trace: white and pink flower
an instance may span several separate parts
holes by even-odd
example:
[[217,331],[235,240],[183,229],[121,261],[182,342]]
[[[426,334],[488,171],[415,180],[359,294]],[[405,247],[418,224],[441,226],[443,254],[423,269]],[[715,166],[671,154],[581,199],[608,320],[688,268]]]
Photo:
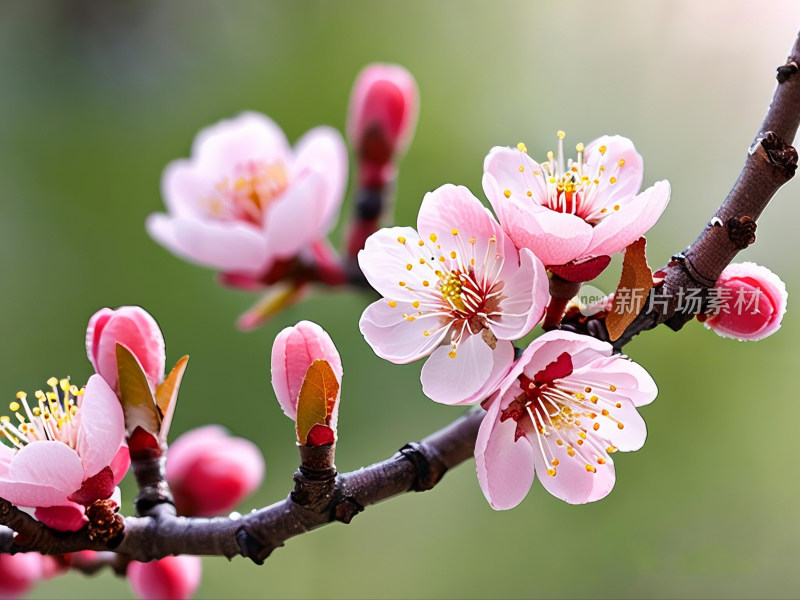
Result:
[[488,502],[496,509],[509,509],[520,503],[530,488],[536,475],[551,494],[572,504],[592,502],[605,497],[613,488],[615,475],[611,452],[638,450],[646,439],[646,425],[636,409],[651,402],[657,395],[656,385],[643,368],[624,357],[614,354],[611,345],[587,336],[552,330],[535,340],[524,352],[488,404],[488,410],[479,430],[475,451],[478,479]]
[[325,237],[335,222],[343,196],[347,177],[347,152],[341,135],[330,127],[319,127],[307,132],[292,149],[282,131],[270,118],[258,113],[248,112],[204,129],[195,138],[190,159],[177,160],[168,165],[162,177],[162,191],[169,214],[154,214],[147,219],[147,229],[153,238],[178,256],[223,271],[227,280],[248,287],[269,276],[272,268],[300,257],[311,261],[312,245],[326,244]]
[[751,262],[729,264],[723,271],[712,291],[716,304],[713,315],[700,315],[706,327],[723,337],[728,337],[744,341],[756,341],[767,337],[779,329],[786,310],[788,296],[784,282],[777,275],[767,268]]
[[360,330],[379,357],[400,364],[408,363],[430,354],[421,374],[424,393],[437,402],[455,404],[478,402],[495,389],[512,364],[514,352],[512,342],[528,333],[542,318],[548,299],[548,282],[543,264],[528,250],[517,250],[487,209],[464,187],[445,185],[425,196],[418,216],[417,231],[409,227],[396,227],[380,230],[368,238],[365,248],[359,254],[359,264],[367,280],[384,298],[370,305],[361,317]]
[[643,161],[630,140],[620,136],[604,136],[587,145],[577,144],[577,160],[565,162],[563,148],[564,133],[559,130],[557,155],[549,151],[547,161],[540,164],[529,157],[524,143],[515,148],[494,147],[485,160],[483,183],[484,190],[506,232],[519,248],[529,248],[554,273],[570,281],[586,281],[595,277],[608,265],[610,255],[621,251],[651,228],[663,212],[669,200],[670,188],[668,181],[661,181],[639,194],[643,176]]
[[18,506],[36,508],[35,515],[39,520],[56,529],[74,531],[81,528],[86,521],[84,508],[96,500],[110,498],[115,492],[115,486],[124,477],[130,463],[127,449],[123,444],[125,428],[122,408],[114,392],[102,377],[93,374],[84,389],[79,389],[66,379],[51,378],[48,382],[49,391],[36,391],[35,401],[29,401],[25,392],[19,392],[10,407],[14,417],[0,416],[0,496]]
[[192,597],[201,582],[202,574],[202,560],[199,556],[177,555],[145,563],[133,561],[129,564],[126,573],[127,578],[134,593],[142,600],[187,600]]

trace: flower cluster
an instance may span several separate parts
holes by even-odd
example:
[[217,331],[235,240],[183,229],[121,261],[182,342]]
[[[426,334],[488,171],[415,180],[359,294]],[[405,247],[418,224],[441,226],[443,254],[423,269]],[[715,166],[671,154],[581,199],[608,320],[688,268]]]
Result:
[[613,354],[612,345],[572,334],[552,332],[540,337],[515,361],[514,344],[540,323],[552,298],[548,275],[576,283],[594,278],[610,263],[609,255],[624,250],[655,223],[669,200],[669,183],[661,182],[639,194],[644,163],[629,139],[607,135],[586,146],[577,144],[578,160],[564,162],[563,132],[558,132],[558,148],[541,165],[530,158],[524,143],[515,148],[494,148],[485,159],[483,188],[500,222],[466,188],[446,185],[424,196],[416,229],[396,227],[375,232],[359,255],[359,264],[369,283],[384,297],[366,308],[359,325],[366,340],[380,357],[401,364],[429,356],[421,372],[422,391],[434,401],[449,404],[482,404],[487,411],[476,447],[479,482],[494,508],[510,508],[522,500],[537,471],[547,490],[572,504],[593,501],[608,495],[615,480],[610,452],[640,448],[647,432],[635,408],[654,400],[657,389],[645,371],[626,358]]

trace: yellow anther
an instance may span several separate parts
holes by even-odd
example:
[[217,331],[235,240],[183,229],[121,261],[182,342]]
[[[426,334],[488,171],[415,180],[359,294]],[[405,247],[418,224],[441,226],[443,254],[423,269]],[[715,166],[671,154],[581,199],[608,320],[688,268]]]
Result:
[[569,446],[568,446],[566,450],[567,450],[567,454],[571,457],[574,457],[576,453],[576,452],[573,447]]
[[69,379],[65,378],[63,378],[59,381],[59,385],[62,390],[62,391],[67,392],[69,388],[70,382],[69,384]]
[[588,464],[585,467],[586,471],[591,473],[595,473],[596,472],[596,468],[592,465]]
[[6,424],[4,423],[9,423],[10,419],[8,416],[2,415],[4,416],[0,416],[0,423]]
[[585,440],[587,438],[587,434],[585,432],[581,431],[579,434],[579,437]]
[[607,146],[603,145],[599,147],[598,151],[599,151],[601,155],[604,155],[607,150]]
[[620,209],[620,205],[615,205],[614,208],[615,211],[618,211]]
[[622,430],[623,428],[624,430],[624,424],[622,423],[618,423],[617,425],[618,429]]
[[423,240],[419,240],[418,243],[418,245],[421,247],[425,245],[423,244],[425,244]]
[[401,287],[405,287],[406,286],[406,282],[402,281],[400,281],[399,284]]
[[415,320],[415,316],[411,315],[404,314],[404,317],[407,321],[412,322]]
[[609,411],[607,409],[603,409],[601,412],[601,413],[603,416],[607,416],[609,415]]
[[584,391],[587,393],[590,393],[592,391],[591,388],[592,387],[586,387]]
[[600,427],[599,423],[594,423],[593,428],[594,431],[598,431]]
[[402,236],[399,236],[397,239],[398,242],[402,244],[405,244],[406,242],[406,238]]
[[521,142],[517,144],[518,151],[519,150],[526,153],[528,152],[526,145],[523,143]]
[[391,308],[393,308],[397,307],[397,302],[392,300],[391,299],[388,303]]
[[456,235],[458,235],[458,229],[453,228],[451,231],[451,234],[455,236]]
[[555,155],[554,155],[553,151],[548,151],[547,153],[547,157],[549,161],[555,160],[554,159]]
[[419,308],[420,304],[420,302],[416,300],[412,302],[412,306],[415,308]]
[[606,464],[606,460],[604,458],[600,457],[599,456],[597,460],[598,464],[602,465]]
[[424,287],[428,287],[430,285],[429,282],[430,281],[425,280],[424,279],[422,283]]
[[576,146],[576,151],[579,152],[584,152],[585,148],[584,144],[582,143],[578,143]]
[[609,387],[610,391],[615,392],[617,389],[618,388],[614,385],[612,383]]
[[451,359],[455,359],[457,355],[456,351],[452,350],[451,350],[448,355]]
[[436,234],[435,233],[431,233],[429,237],[430,240],[435,243],[436,242],[438,238]]
[[455,251],[451,251],[450,254],[451,259],[455,259],[457,257],[457,253]]
[[10,410],[14,412],[18,411],[21,407],[19,403],[15,401],[14,401],[9,404],[9,406]]
[[54,377],[50,377],[47,381],[47,385],[51,387],[55,387],[58,383],[58,379]]
[[609,180],[610,184],[614,185],[617,181],[617,178],[612,176]]
[[556,183],[556,178],[554,177],[550,177],[549,182],[549,183],[554,184]]
[[559,439],[556,442],[558,446],[563,446],[563,441]]
[[624,166],[625,162],[625,160],[624,159],[620,159],[618,162],[618,166],[620,167]]
[[519,172],[524,172],[524,166],[522,165],[521,164],[518,168]]
[[595,179],[593,182],[595,185],[599,185],[600,182],[599,179]]
[[532,197],[532,191],[528,190],[527,192],[527,196],[530,197]]
[[411,265],[410,263],[406,265],[406,269],[410,271],[413,269],[412,263]]
[[578,445],[581,446],[584,444],[584,440],[582,439],[578,439],[577,442]]
[[426,331],[423,332],[423,335],[426,337],[430,336],[430,332],[426,330]]
[[611,445],[605,450],[609,453],[614,453],[618,451],[618,448],[612,445]]
[[551,464],[554,466],[558,466],[559,464],[559,459],[555,458],[551,461]]
[[16,398],[19,400],[23,401],[27,398],[27,394],[26,393],[22,391],[18,391],[16,394]]
[[419,261],[420,264],[423,265],[427,262],[426,261],[424,258],[420,258]]
[[476,236],[475,238],[474,236],[469,239],[469,243],[472,245],[475,245],[477,241]]
[[566,135],[564,131],[560,130],[558,130],[556,135],[561,139],[564,139]]
[[440,262],[445,262],[445,260],[446,260],[444,256],[440,256],[439,259]]
[[548,468],[547,472],[548,476],[555,476],[556,474],[556,469],[554,468]]
[[590,399],[591,402],[595,404],[598,402],[599,398],[596,396],[592,396]]

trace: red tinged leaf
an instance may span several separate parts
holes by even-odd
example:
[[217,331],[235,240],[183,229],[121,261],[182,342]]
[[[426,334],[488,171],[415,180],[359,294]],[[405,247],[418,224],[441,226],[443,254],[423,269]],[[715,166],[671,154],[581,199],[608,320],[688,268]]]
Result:
[[649,292],[653,285],[653,274],[647,263],[646,256],[646,239],[642,237],[625,248],[621,278],[615,294],[611,311],[606,318],[606,325],[611,342],[619,339],[643,308]]
[[334,372],[326,360],[316,360],[309,366],[300,390],[297,407],[297,434],[299,443],[305,445],[309,443],[309,434],[316,424],[327,426],[339,392],[339,384]]

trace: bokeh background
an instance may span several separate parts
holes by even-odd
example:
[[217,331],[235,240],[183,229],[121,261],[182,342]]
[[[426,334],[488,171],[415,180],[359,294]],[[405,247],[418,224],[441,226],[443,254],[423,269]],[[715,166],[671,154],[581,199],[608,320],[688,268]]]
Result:
[[[214,421],[258,442],[268,462],[267,481],[242,510],[273,502],[287,495],[297,460],[291,423],[280,412],[269,384],[268,358],[272,340],[281,328],[307,318],[323,324],[337,343],[345,366],[337,464],[348,471],[381,459],[457,417],[461,409],[435,405],[420,394],[419,365],[398,366],[378,360],[358,333],[357,320],[368,298],[354,291],[315,296],[252,334],[239,333],[233,322],[256,298],[217,286],[213,272],[179,261],[149,239],[142,225],[147,214],[163,209],[158,180],[166,162],[186,155],[198,129],[248,108],[275,118],[292,140],[319,123],[342,128],[350,86],[358,70],[370,61],[398,62],[411,69],[420,84],[422,103],[417,136],[400,170],[396,222],[412,225],[423,193],[447,182],[466,184],[479,196],[483,157],[491,147],[525,141],[534,157],[554,147],[556,129],[566,129],[568,146],[611,132],[631,137],[645,158],[645,185],[666,177],[674,190],[668,211],[648,237],[650,262],[655,267],[693,240],[736,178],[775,86],[774,68],[784,61],[800,25],[800,5],[795,2],[682,1],[622,2],[362,2],[44,1],[0,2],[0,394],[10,401],[17,389],[36,390],[48,376],[69,374],[80,383],[92,373],[82,345],[87,318],[102,306],[142,304],[161,322],[170,361],[191,354],[173,433]],[[657,402],[643,409],[650,435],[642,451],[616,457],[618,482],[611,496],[591,506],[567,506],[535,484],[527,499],[515,510],[495,513],[482,497],[471,461],[454,470],[433,493],[406,495],[367,510],[348,526],[335,524],[290,541],[259,568],[242,559],[207,558],[199,598],[332,597],[631,597],[796,597],[800,591],[800,489],[797,444],[800,321],[791,301],[782,330],[758,344],[722,340],[694,322],[677,335],[664,327],[630,343],[627,352],[650,371],[661,388]],[[792,296],[799,289],[797,221],[800,182],[789,183],[759,222],[758,243],[741,257],[767,265],[783,277]],[[42,583],[33,598],[130,598],[127,582],[105,573],[92,578],[73,575]],[[619,265],[597,284],[613,290]],[[134,489],[125,487],[125,511],[130,513]]]

